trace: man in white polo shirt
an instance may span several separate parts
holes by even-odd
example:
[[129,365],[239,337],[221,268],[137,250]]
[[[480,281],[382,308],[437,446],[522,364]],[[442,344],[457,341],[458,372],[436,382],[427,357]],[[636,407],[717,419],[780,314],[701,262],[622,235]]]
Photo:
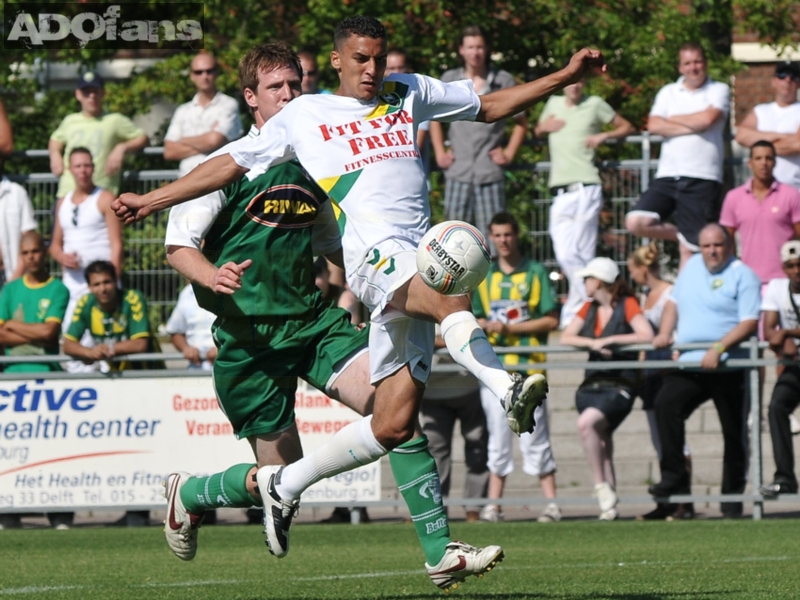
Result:
[[206,159],[207,155],[228,143],[242,136],[243,130],[239,115],[238,104],[235,99],[218,91],[215,84],[218,73],[218,66],[214,57],[206,52],[201,52],[192,60],[190,77],[196,88],[196,93],[190,102],[181,105],[176,109],[164,139],[164,159],[169,160],[180,160],[179,176],[183,176]]
[[770,103],[760,104],[754,107],[737,127],[736,141],[743,146],[750,148],[760,140],[770,141],[776,148],[777,158],[773,176],[780,182],[800,189],[800,112],[800,104],[797,100],[797,93],[800,86],[800,68],[797,64],[787,61],[778,63],[770,85],[775,93],[775,100]]
[[[648,127],[650,134],[664,136],[656,178],[631,212],[626,215],[626,227],[633,234],[644,237],[679,241],[681,268],[692,254],[699,251],[698,236],[701,229],[708,223],[716,221],[719,213],[718,200],[721,191],[723,155],[723,132],[730,105],[730,90],[727,85],[713,81],[707,76],[707,64],[703,48],[695,42],[687,42],[679,49],[678,70],[681,75],[677,82],[664,86],[657,95],[649,116]],[[675,224],[664,222],[674,211]]]

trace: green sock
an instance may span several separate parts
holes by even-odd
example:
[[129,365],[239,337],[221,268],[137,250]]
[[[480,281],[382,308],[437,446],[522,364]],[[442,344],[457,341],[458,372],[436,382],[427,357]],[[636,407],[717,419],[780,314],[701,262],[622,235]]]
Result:
[[410,515],[429,565],[437,565],[444,555],[446,545],[451,541],[448,518],[443,505],[439,477],[434,459],[429,450],[427,438],[423,436],[401,445],[389,453],[391,468],[400,491],[405,499]]
[[181,488],[180,495],[186,509],[189,513],[200,513],[206,510],[225,507],[240,508],[249,508],[260,504],[247,490],[246,483],[247,474],[256,464],[238,464],[222,472],[205,477],[190,477]]

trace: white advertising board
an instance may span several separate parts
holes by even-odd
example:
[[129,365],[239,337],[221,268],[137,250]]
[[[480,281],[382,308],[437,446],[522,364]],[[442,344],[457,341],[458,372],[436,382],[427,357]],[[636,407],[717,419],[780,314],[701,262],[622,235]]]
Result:
[[[163,505],[161,480],[176,469],[202,475],[221,471],[234,464],[255,462],[248,441],[235,439],[231,427],[217,404],[210,377],[176,377],[172,378],[131,378],[0,381],[0,512],[31,512],[109,508],[153,508]],[[301,382],[297,394],[297,422],[305,452],[313,450],[346,424],[359,418],[356,413]],[[380,467],[375,463],[321,482],[308,489],[301,499],[307,502],[366,503],[380,499]]]

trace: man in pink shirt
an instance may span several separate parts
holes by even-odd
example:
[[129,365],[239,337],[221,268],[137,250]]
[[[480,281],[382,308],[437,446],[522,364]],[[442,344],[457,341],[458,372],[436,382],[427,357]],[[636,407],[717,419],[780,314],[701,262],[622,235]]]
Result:
[[728,192],[724,201],[719,222],[733,235],[738,229],[740,236],[740,250],[741,260],[754,270],[764,286],[772,279],[783,276],[780,249],[783,243],[795,237],[800,238],[800,192],[792,186],[778,182],[773,175],[776,162],[776,152],[772,142],[761,140],[751,146],[748,164],[753,174],[752,178],[742,185]]

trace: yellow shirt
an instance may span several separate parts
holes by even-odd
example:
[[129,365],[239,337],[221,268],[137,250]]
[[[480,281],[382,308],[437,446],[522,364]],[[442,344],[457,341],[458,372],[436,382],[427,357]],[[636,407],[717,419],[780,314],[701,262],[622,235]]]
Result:
[[71,150],[77,147],[86,147],[92,154],[94,165],[93,183],[98,186],[109,190],[116,196],[119,192],[120,173],[110,176],[105,173],[105,167],[109,154],[118,143],[132,140],[145,134],[144,130],[138,127],[127,117],[118,113],[104,113],[98,117],[89,117],[79,112],[66,116],[50,138],[65,145],[64,158],[65,168],[60,180],[57,195],[60,198],[75,188],[75,181],[67,166]]

